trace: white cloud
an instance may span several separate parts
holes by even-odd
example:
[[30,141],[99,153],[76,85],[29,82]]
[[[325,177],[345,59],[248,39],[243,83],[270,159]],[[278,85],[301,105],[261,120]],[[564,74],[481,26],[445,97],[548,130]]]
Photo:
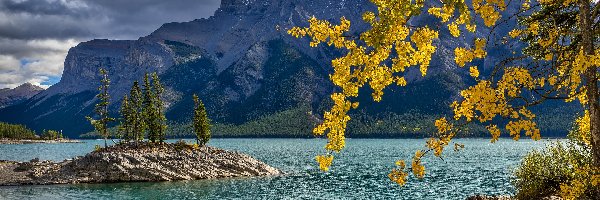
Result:
[[73,39],[62,40],[48,39],[42,40],[32,40],[28,41],[16,40],[0,40],[0,47],[17,44],[21,45],[19,49],[12,49],[12,52],[5,52],[10,54],[4,55],[0,54],[0,88],[13,88],[23,83],[27,82],[47,88],[50,85],[46,82],[52,77],[59,77],[62,75],[64,60],[70,48],[78,44],[80,42]]
[[185,21],[211,16],[220,4],[220,0],[180,0],[174,1],[152,0],[13,0],[0,0],[0,88],[14,87],[27,82],[45,87],[56,82],[58,78],[62,75],[64,60],[69,49],[80,42],[97,38],[120,39],[135,39],[149,34],[160,27],[163,23]]
[[14,70],[18,70],[20,66],[20,61],[12,56],[10,55],[0,55],[0,71],[7,71]]

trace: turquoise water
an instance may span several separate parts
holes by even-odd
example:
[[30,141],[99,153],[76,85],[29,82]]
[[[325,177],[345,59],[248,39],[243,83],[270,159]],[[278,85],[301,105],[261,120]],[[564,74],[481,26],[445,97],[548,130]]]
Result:
[[[403,188],[389,181],[387,175],[397,159],[410,159],[416,150],[424,145],[425,139],[348,139],[346,148],[336,159],[330,171],[326,173],[319,171],[313,156],[323,152],[322,147],[326,141],[321,139],[212,139],[210,145],[226,149],[244,152],[273,166],[283,170],[288,175],[273,177],[249,178],[150,183],[90,184],[39,186],[0,187],[0,199],[169,199],[463,199],[472,194],[512,194],[514,190],[510,184],[510,173],[526,153],[533,149],[542,147],[550,140],[540,141],[522,140],[517,142],[507,139],[502,139],[494,144],[489,143],[489,139],[460,139],[455,141],[465,144],[465,149],[459,152],[447,151],[443,160],[435,158],[425,159],[427,174],[424,180],[410,180]],[[93,150],[95,144],[103,144],[103,141],[88,140],[81,144],[48,144],[0,145],[0,160],[11,160],[26,161],[37,157],[43,160],[61,160],[84,154]]]

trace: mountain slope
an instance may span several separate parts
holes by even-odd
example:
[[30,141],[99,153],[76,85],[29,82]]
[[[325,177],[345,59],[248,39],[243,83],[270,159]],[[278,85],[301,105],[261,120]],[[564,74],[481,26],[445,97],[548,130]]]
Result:
[[30,98],[44,90],[44,89],[38,86],[36,86],[30,83],[25,83],[13,89],[8,88],[2,89],[0,89],[0,108],[2,108],[20,103]]
[[[314,1],[292,0],[223,0],[220,7],[211,18],[186,22],[165,24],[148,36],[129,41],[95,40],[82,43],[71,49],[65,60],[65,67],[61,81],[27,101],[0,110],[0,121],[23,123],[36,130],[47,129],[63,130],[70,138],[93,129],[83,118],[92,114],[96,90],[100,77],[98,73],[99,67],[108,70],[111,81],[110,94],[113,100],[110,108],[112,115],[117,116],[121,98],[128,93],[133,81],[140,80],[146,72],[158,72],[166,88],[167,118],[172,121],[185,122],[191,117],[192,94],[198,94],[205,103],[212,119],[217,123],[237,125],[289,110],[309,106],[317,118],[332,104],[328,97],[335,89],[328,79],[328,75],[331,71],[330,60],[343,53],[328,47],[310,48],[307,39],[296,39],[286,34],[286,30],[294,26],[306,26],[310,16],[337,22],[342,15],[352,21],[351,33],[356,33],[366,29],[367,25],[361,21],[362,12],[375,9],[368,0],[318,0]],[[458,91],[471,81],[465,69],[457,69],[453,59],[454,47],[464,45],[472,40],[472,36],[455,40],[443,29],[437,42],[438,49],[434,57],[427,77],[423,78],[417,70],[407,71],[408,87],[388,89],[382,103],[374,103],[369,97],[369,89],[362,90],[361,109],[351,114],[355,116],[360,115],[376,116],[380,113],[393,113],[400,114],[410,112],[430,114],[449,114],[448,104],[457,97]],[[489,70],[488,63],[514,51],[500,46],[493,49],[489,58],[476,64]],[[415,24],[437,25],[433,18],[426,16],[411,21]],[[497,29],[500,35],[510,30]]]

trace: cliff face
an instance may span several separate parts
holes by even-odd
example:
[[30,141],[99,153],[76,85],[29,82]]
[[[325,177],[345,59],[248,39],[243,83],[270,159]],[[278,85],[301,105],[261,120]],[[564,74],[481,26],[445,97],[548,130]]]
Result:
[[[191,94],[198,94],[205,102],[210,115],[216,122],[238,124],[270,114],[302,105],[310,105],[318,115],[329,105],[328,96],[334,89],[327,77],[331,71],[330,60],[342,53],[328,47],[310,48],[306,39],[296,39],[286,34],[286,30],[294,26],[306,26],[308,18],[312,16],[337,22],[342,15],[352,21],[352,33],[368,28],[361,20],[362,12],[375,9],[368,0],[320,0],[314,1],[292,0],[223,0],[219,8],[211,18],[179,23],[167,23],[151,34],[134,41],[91,40],[72,48],[66,58],[63,76],[60,82],[25,102],[0,110],[0,121],[23,123],[37,130],[46,129],[64,130],[71,138],[91,129],[84,117],[92,114],[95,92],[100,79],[98,73],[99,67],[108,70],[111,81],[110,94],[113,100],[111,108],[116,117],[121,98],[127,93],[134,80],[141,80],[145,72],[158,72],[166,87],[167,119],[177,121],[189,120],[192,105]],[[386,111],[402,113],[411,110],[421,110],[427,112],[436,112],[447,109],[447,104],[464,84],[464,72],[455,69],[452,50],[461,42],[445,40],[451,36],[442,30],[438,51],[428,74],[432,80],[425,83],[419,83],[421,77],[417,71],[408,71],[409,81],[418,83],[386,96],[383,103],[375,105],[369,98],[361,99],[361,106],[371,112]],[[431,18],[423,17],[411,22],[417,24],[433,24]],[[499,48],[495,52],[511,51]],[[363,96],[369,96],[366,89]]]
[[20,103],[30,98],[44,90],[43,88],[33,85],[30,83],[25,83],[13,89],[6,88],[4,89],[0,89],[0,108],[2,108]]

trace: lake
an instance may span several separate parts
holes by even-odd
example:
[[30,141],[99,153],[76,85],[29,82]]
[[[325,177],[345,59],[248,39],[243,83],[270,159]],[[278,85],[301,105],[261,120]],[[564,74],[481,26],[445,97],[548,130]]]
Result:
[[[245,178],[234,179],[147,183],[89,184],[37,186],[0,187],[0,199],[184,199],[463,199],[474,194],[514,194],[514,189],[510,183],[511,172],[528,151],[545,146],[552,140],[535,141],[529,140],[513,141],[509,139],[501,139],[493,144],[487,139],[457,139],[456,141],[465,145],[463,150],[455,152],[450,148],[445,153],[444,160],[428,157],[424,162],[427,172],[426,177],[421,180],[411,178],[405,186],[401,187],[390,181],[387,176],[397,159],[404,159],[409,162],[416,149],[424,147],[425,139],[347,139],[347,147],[337,156],[329,172],[320,172],[313,156],[324,152],[323,147],[327,140],[322,139],[212,139],[208,145],[230,150],[234,150],[246,153],[284,171],[287,175],[275,177]],[[34,158],[57,161],[85,154],[93,150],[96,144],[102,145],[104,141],[84,139],[84,143],[72,144],[46,144],[0,145],[0,160],[28,161]]]

